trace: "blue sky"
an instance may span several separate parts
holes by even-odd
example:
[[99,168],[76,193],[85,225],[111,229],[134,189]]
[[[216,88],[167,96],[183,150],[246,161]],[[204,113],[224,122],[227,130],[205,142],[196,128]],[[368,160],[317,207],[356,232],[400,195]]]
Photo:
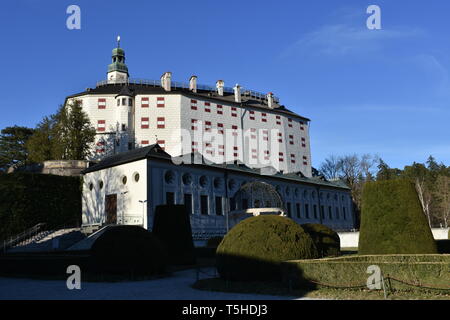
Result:
[[[448,35],[450,2],[443,0],[424,1],[336,0],[294,1],[176,1],[114,1],[54,1],[19,0],[0,4],[0,59],[2,76],[0,82],[1,109],[0,128],[11,125],[35,126],[43,116],[53,113],[66,96],[94,86],[97,80],[104,80],[117,33],[121,35],[131,77],[136,78],[158,79],[163,72],[171,71],[175,81],[187,81],[192,74],[199,76],[199,83],[213,85],[217,79],[224,79],[226,87],[238,83],[247,88],[263,92],[273,91],[287,107],[311,119],[312,164],[317,167],[329,154],[376,153],[392,167],[402,167],[415,161],[423,163],[430,154],[450,166],[450,39]],[[368,30],[366,26],[366,8],[372,4],[381,6],[382,30]],[[71,3],[81,7],[81,30],[67,30],[66,25],[66,9]]]

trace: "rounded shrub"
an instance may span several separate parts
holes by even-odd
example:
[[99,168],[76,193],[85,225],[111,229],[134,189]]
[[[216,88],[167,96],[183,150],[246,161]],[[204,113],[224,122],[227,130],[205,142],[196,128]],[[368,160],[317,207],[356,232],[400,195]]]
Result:
[[219,236],[214,236],[216,237],[212,237],[207,240],[207,247],[213,247],[217,248],[219,246],[223,239],[223,237]]
[[408,180],[397,179],[395,180],[379,181],[366,183],[363,190],[362,200],[361,223],[359,243],[359,254],[428,254],[437,253],[436,245],[432,233],[422,209],[414,184]]
[[275,215],[264,215],[262,216],[251,217],[242,221],[235,226],[227,233],[217,249],[216,254],[217,269],[221,277],[230,280],[280,280],[280,263],[287,260],[306,259],[318,258],[318,254],[317,250],[310,236],[305,232],[301,226],[289,218]]
[[91,249],[91,265],[92,271],[96,273],[115,274],[150,275],[159,274],[165,271],[167,260],[167,254],[158,238],[144,228],[137,226],[114,226],[106,230],[94,243]]
[[338,235],[335,231],[328,227],[324,225],[320,224],[303,224],[302,227],[311,237],[317,249],[320,256],[321,257],[337,256],[340,255],[340,239]]

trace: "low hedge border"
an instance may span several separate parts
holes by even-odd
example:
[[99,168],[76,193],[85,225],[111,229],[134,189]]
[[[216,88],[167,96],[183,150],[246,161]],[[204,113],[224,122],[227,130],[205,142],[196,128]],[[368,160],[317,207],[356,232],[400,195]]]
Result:
[[450,255],[375,255],[331,258],[311,260],[286,261],[281,264],[282,277],[283,281],[297,287],[306,287],[312,284],[323,286],[346,288],[366,287],[367,279],[371,275],[367,273],[367,268],[371,265],[375,265],[379,266],[384,277],[393,279],[389,283],[391,289],[398,290],[444,290],[450,292]]

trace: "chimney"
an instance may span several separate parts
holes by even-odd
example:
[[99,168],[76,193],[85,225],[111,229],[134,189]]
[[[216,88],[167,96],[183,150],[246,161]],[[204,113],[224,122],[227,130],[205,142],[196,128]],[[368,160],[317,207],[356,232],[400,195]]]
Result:
[[164,88],[165,91],[171,91],[171,72],[165,72],[161,77],[161,87]]
[[222,80],[218,80],[216,83],[217,92],[219,96],[223,96],[224,92],[224,81]]
[[268,107],[271,109],[275,108],[274,107],[274,102],[273,93],[271,92],[270,91],[267,95],[267,99]]
[[240,103],[241,101],[241,96],[240,85],[238,84],[236,84],[234,88],[233,87],[234,93],[235,102],[236,102]]
[[193,75],[194,76],[191,76],[189,83],[189,87],[190,91],[194,92],[195,94],[197,91],[197,76]]

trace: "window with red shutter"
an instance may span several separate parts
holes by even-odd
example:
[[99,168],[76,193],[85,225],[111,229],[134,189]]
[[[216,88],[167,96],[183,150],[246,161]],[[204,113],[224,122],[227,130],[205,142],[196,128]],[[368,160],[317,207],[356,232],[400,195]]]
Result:
[[157,97],[157,107],[160,108],[164,108],[165,106],[165,98],[163,97]]
[[142,117],[141,120],[141,129],[148,129],[149,127],[149,118],[147,117]]
[[149,106],[149,98],[147,97],[142,97],[141,100],[141,108],[148,108]]
[[99,98],[98,101],[98,109],[106,109],[106,99],[104,98]]

